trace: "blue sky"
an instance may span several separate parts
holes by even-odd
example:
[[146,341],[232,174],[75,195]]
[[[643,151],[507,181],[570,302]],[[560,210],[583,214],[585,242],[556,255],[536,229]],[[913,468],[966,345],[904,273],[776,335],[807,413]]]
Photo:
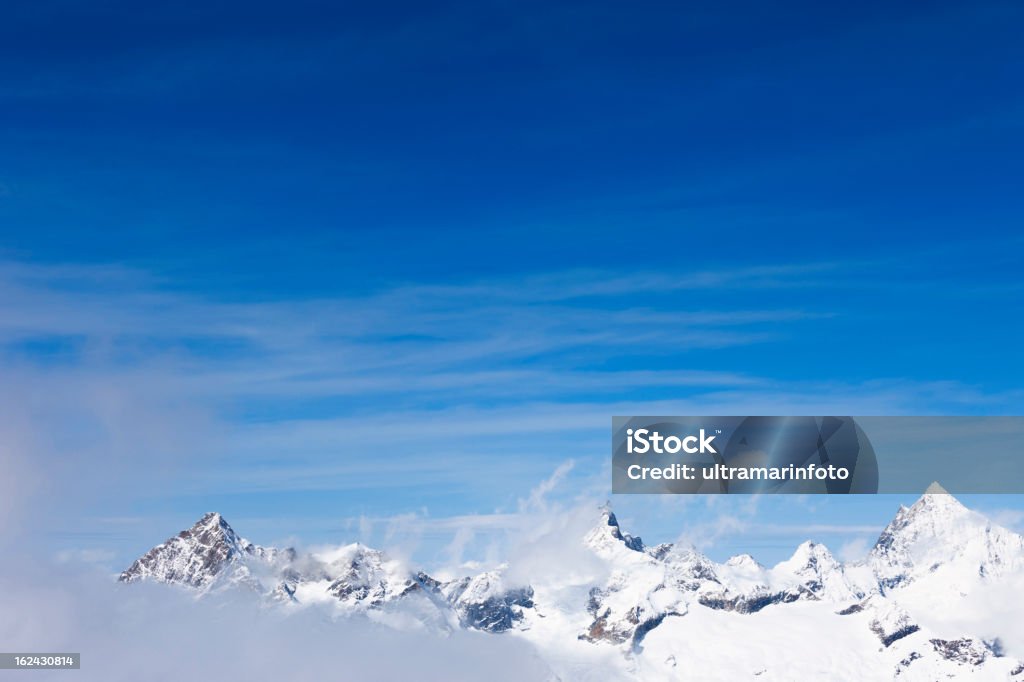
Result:
[[[0,28],[0,358],[4,379],[8,469],[22,476],[10,526],[42,525],[54,547],[105,550],[120,562],[212,508],[257,540],[416,542],[460,549],[459,529],[471,528],[477,552],[533,500],[531,491],[571,460],[544,499],[607,498],[607,431],[611,414],[677,413],[1016,414],[1021,412],[1020,317],[1022,98],[1021,6],[1016,3],[861,4],[848,8],[811,4],[695,3],[629,8],[614,3],[493,3],[381,5],[211,3],[188,8],[47,1],[6,9]],[[717,554],[756,543],[771,561],[809,535],[854,548],[905,499],[849,500],[612,500],[624,520],[655,540],[674,539],[686,526]],[[979,500],[1015,524],[1018,499]]]

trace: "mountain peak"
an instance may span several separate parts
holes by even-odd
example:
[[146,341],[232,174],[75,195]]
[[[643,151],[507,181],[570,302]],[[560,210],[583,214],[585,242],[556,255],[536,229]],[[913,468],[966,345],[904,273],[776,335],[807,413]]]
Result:
[[753,556],[747,553],[742,553],[731,557],[726,561],[726,565],[731,567],[742,568],[760,569],[763,568],[760,563],[755,560]]
[[794,556],[826,556],[831,557],[831,554],[825,545],[816,542],[812,540],[806,540],[801,543],[794,552]]
[[937,482],[932,482],[921,496],[907,511],[910,515],[916,515],[925,512],[947,512],[957,514],[967,512],[967,508]]
[[909,507],[901,505],[893,519],[883,531],[875,546],[875,551],[889,551],[899,537],[917,537],[923,533],[930,536],[935,535],[948,525],[949,519],[969,514],[969,510],[937,483],[932,483],[915,503]]
[[[868,562],[878,578],[883,593],[908,583],[957,570],[963,572],[957,580],[979,576],[985,578],[1002,574],[1024,563],[1024,538],[1004,528],[997,526],[980,514],[969,509],[937,484],[932,484],[912,506],[901,508],[879,537],[868,558]],[[953,566],[970,567],[957,569]]]
[[240,537],[218,512],[208,512],[189,528],[151,549],[121,574],[119,581],[130,582],[142,579],[151,579],[162,582],[188,585],[193,587],[204,588],[210,585],[230,567],[242,569],[237,572],[242,579],[248,574],[240,562],[248,557],[263,561],[272,561],[288,552],[260,547]]
[[241,552],[248,551],[247,546],[252,545],[239,536],[219,512],[207,512],[189,529],[181,532],[178,537],[184,538],[195,537],[199,543],[205,546],[223,544],[228,552]]
[[225,521],[219,512],[207,512],[199,519],[195,525],[218,525]]
[[639,552],[644,552],[644,545],[640,537],[635,537],[621,531],[617,518],[609,506],[605,504],[600,507],[600,519],[598,523],[586,536],[584,540],[587,545],[596,549],[614,547],[620,544],[631,550]]
[[800,544],[789,559],[780,563],[779,566],[797,572],[805,570],[811,570],[817,572],[823,570],[835,570],[839,565],[835,558],[825,545],[808,540]]

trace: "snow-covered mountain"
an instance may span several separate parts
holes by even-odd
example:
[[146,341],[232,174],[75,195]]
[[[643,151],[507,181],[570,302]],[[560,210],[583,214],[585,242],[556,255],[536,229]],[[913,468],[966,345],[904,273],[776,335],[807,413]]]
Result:
[[401,602],[404,608],[416,601],[420,619],[434,624],[443,623],[452,615],[455,625],[491,632],[506,631],[522,620],[523,609],[532,607],[532,589],[528,586],[505,587],[501,572],[490,572],[445,582],[413,569],[375,549],[357,543],[318,553],[300,554],[293,549],[264,548],[241,538],[219,513],[206,513],[196,524],[148,551],[120,575],[119,581],[125,583],[147,580],[192,588],[197,595],[242,587],[256,592],[269,601],[289,605],[328,604],[338,613],[352,614],[384,609]]
[[192,527],[148,551],[120,576],[123,583],[146,579],[185,586],[201,594],[243,586],[284,610],[326,604],[335,614],[365,614],[385,622],[442,631],[458,627],[524,638],[534,643],[559,676],[572,680],[595,666],[595,678],[796,679],[1024,679],[1024,651],[1008,650],[1002,639],[1015,624],[994,620],[966,632],[954,616],[972,605],[975,594],[1018,600],[1016,587],[1024,583],[1024,538],[969,510],[940,488],[934,486],[911,507],[901,507],[864,560],[843,564],[825,546],[809,541],[800,545],[791,558],[767,568],[745,553],[718,564],[692,547],[663,544],[648,548],[640,538],[623,531],[611,509],[601,509],[593,529],[576,539],[603,569],[591,583],[566,585],[539,574],[528,584],[516,583],[502,568],[443,582],[359,543],[313,554],[257,546],[239,537],[219,514],[207,514]]
[[238,536],[219,513],[207,513],[193,526],[152,549],[133,563],[120,577],[121,583],[146,579],[184,585],[203,590],[211,588],[215,583],[228,584],[245,584],[251,587],[259,586],[253,571],[258,575],[288,566],[296,557],[293,549],[284,550],[260,547]]
[[876,579],[882,592],[924,581],[933,589],[964,589],[981,579],[992,578],[1018,573],[1024,568],[1024,537],[992,523],[982,515],[967,509],[952,496],[933,485],[932,493],[927,493],[909,508],[901,507],[893,520],[881,534],[867,561],[873,584]]

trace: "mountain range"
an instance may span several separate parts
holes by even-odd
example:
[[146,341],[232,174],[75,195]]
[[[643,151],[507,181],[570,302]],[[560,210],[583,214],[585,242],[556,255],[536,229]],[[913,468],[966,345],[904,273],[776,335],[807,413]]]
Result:
[[195,525],[149,550],[119,576],[123,584],[146,580],[183,586],[198,596],[243,589],[273,609],[325,608],[334,616],[366,615],[399,628],[411,623],[442,634],[457,628],[528,639],[551,666],[553,679],[825,679],[873,679],[928,680],[959,678],[1024,681],[1024,654],[1003,641],[1019,631],[1014,618],[985,611],[981,603],[1015,604],[1024,581],[1024,538],[969,509],[939,487],[933,485],[912,507],[901,506],[864,560],[841,563],[821,544],[805,541],[788,560],[767,568],[745,553],[718,564],[692,547],[664,544],[650,546],[622,530],[612,510],[601,508],[590,531],[574,539],[602,570],[514,581],[503,567],[455,579],[439,580],[375,549],[357,543],[314,554],[260,546],[241,538],[219,513],[207,513]]

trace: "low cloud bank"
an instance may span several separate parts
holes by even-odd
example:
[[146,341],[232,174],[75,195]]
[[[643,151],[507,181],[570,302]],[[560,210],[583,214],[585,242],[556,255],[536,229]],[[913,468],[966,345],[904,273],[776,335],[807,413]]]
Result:
[[[53,567],[41,572],[38,566],[0,577],[0,639],[9,651],[56,652],[81,652],[82,668],[75,679],[110,682],[148,680],[154,681],[191,679],[372,680],[426,679],[449,680],[550,680],[551,673],[531,646],[520,639],[463,631],[440,633],[396,630],[361,617],[333,620],[318,608],[288,614],[258,606],[249,594],[233,593],[196,601],[180,590],[156,585],[118,585],[110,575]],[[67,671],[36,672],[33,679],[65,679]]]

